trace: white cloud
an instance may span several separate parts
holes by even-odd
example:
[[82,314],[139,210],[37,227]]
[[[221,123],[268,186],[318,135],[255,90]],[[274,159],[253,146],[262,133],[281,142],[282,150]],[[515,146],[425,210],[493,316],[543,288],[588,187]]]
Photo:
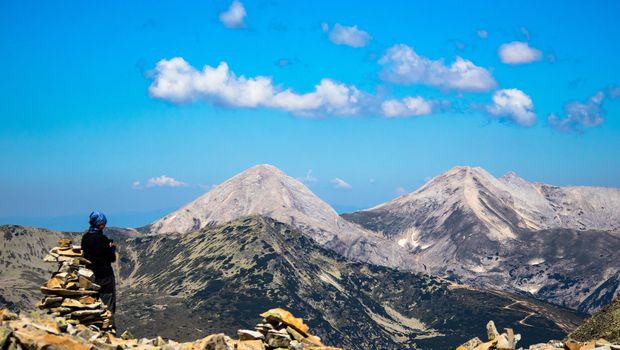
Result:
[[391,82],[403,84],[411,84],[418,83],[448,89],[463,91],[487,91],[493,88],[497,85],[490,72],[483,68],[477,66],[472,62],[457,56],[455,62],[448,66],[444,64],[443,60],[432,60],[423,56],[418,55],[411,47],[403,44],[399,44],[389,48],[379,62],[383,67],[381,74],[381,78]]
[[330,181],[334,188],[339,189],[351,189],[352,187],[351,185],[342,179],[338,178],[335,178],[331,180]]
[[314,183],[318,181],[318,179],[312,175],[312,169],[308,170],[308,171],[304,177],[301,177],[297,179],[300,181],[306,183]]
[[499,47],[498,53],[502,62],[508,64],[521,64],[530,63],[542,59],[542,53],[539,49],[531,48],[527,42],[521,42],[515,41],[513,42],[504,44]]
[[227,10],[219,14],[219,19],[224,25],[229,28],[239,28],[244,26],[244,18],[246,15],[246,11],[242,3],[236,0],[231,3],[231,4]]
[[134,181],[132,184],[132,188],[135,189],[141,189],[142,187],[142,185],[140,181]]
[[486,30],[480,29],[482,30],[478,30],[477,33],[478,37],[482,39],[487,39],[488,37],[488,31]]
[[401,196],[407,194],[408,192],[404,187],[400,186],[395,189],[395,193],[399,196]]
[[536,120],[536,116],[533,103],[530,97],[522,91],[517,89],[503,89],[495,92],[493,96],[493,104],[486,106],[487,112],[495,116],[507,118],[509,120],[523,126],[530,126],[534,124]]
[[598,126],[604,122],[604,116],[605,112],[602,105],[606,97],[602,91],[598,91],[594,96],[583,102],[579,101],[573,101],[569,103],[564,107],[565,113],[565,117],[560,117],[555,114],[549,114],[548,121],[550,125],[559,130],[566,131],[582,131],[583,129]]
[[[371,36],[366,32],[360,29],[356,26],[344,26],[337,23],[329,33],[329,39],[334,43],[338,45],[345,45],[358,48],[366,46],[371,39]],[[326,31],[330,29],[326,24],[323,26],[323,30]]]
[[171,177],[164,175],[160,176],[151,178],[147,181],[146,186],[147,188],[158,187],[183,187],[188,186],[188,184],[177,180]]
[[312,92],[302,94],[298,94],[289,89],[282,89],[273,85],[271,77],[259,76],[246,78],[242,75],[238,76],[230,70],[226,62],[222,62],[216,67],[205,65],[200,72],[190,65],[181,57],[176,57],[169,60],[164,59],[159,61],[155,69],[150,73],[153,80],[149,88],[150,96],[175,103],[183,103],[203,99],[216,104],[233,107],[260,108],[274,108],[284,110],[295,114],[308,116],[328,114],[343,115],[351,115],[356,114],[360,111],[364,94],[354,86],[344,84],[328,79],[322,79]]
[[425,115],[431,114],[433,111],[433,102],[426,100],[419,96],[414,97],[406,97],[400,100],[393,99],[384,101],[381,105],[381,109],[384,116],[389,117],[405,117]]

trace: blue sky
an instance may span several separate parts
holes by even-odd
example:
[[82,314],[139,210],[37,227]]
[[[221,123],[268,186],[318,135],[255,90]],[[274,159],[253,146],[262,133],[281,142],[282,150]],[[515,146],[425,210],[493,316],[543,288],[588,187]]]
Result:
[[44,2],[0,1],[0,75],[0,222],[79,230],[93,208],[107,212],[112,226],[140,226],[198,196],[212,186],[257,163],[274,164],[293,177],[306,178],[309,188],[341,212],[368,207],[415,189],[429,178],[457,165],[481,166],[497,176],[512,170],[529,180],[561,185],[620,186],[620,78],[617,16],[620,4],[614,1],[573,2],[569,1],[442,2],[204,1],[190,2]]

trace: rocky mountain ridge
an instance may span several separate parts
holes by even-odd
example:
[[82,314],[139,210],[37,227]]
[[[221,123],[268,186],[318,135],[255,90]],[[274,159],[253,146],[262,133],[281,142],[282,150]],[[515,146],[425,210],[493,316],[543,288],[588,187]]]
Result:
[[[130,326],[133,333],[140,337],[158,335],[183,341],[218,333],[234,334],[237,329],[249,329],[256,314],[273,307],[283,307],[304,318],[315,334],[327,343],[357,349],[404,349],[409,348],[444,349],[459,343],[480,332],[476,325],[494,319],[529,335],[523,342],[532,343],[554,337],[562,337],[580,323],[581,318],[568,310],[503,292],[478,290],[426,275],[401,271],[358,262],[351,262],[323,247],[291,226],[268,218],[253,216],[239,219],[229,223],[184,234],[170,234],[118,239],[120,259],[117,267],[119,286],[117,323]],[[10,243],[17,239],[38,243],[36,232],[28,233],[28,228],[0,227],[4,236],[12,235]],[[47,247],[28,259],[43,258]],[[23,275],[37,275],[37,269],[22,270]],[[40,282],[30,287],[34,290],[44,281]],[[45,271],[46,278],[53,271]]]
[[614,252],[620,249],[620,189],[588,187],[560,187],[528,182],[512,172],[498,179],[481,168],[457,167],[434,178],[416,191],[370,209],[342,215],[346,219],[379,233],[405,247],[416,260],[413,268],[483,287],[505,288],[517,292],[530,294],[538,298],[586,312],[594,311],[617,295],[620,290],[618,282],[619,261],[614,258]]

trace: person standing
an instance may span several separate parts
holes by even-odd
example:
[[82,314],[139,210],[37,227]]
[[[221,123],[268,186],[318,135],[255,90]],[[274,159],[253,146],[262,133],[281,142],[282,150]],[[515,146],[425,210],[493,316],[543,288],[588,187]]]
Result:
[[91,263],[87,267],[94,272],[95,279],[95,283],[102,287],[99,291],[100,298],[112,313],[111,323],[113,328],[115,328],[114,316],[116,308],[115,278],[112,263],[116,261],[116,247],[111,239],[104,235],[103,231],[107,223],[107,217],[102,213],[93,210],[89,217],[89,222],[90,226],[87,232],[83,235],[81,245],[84,257]]

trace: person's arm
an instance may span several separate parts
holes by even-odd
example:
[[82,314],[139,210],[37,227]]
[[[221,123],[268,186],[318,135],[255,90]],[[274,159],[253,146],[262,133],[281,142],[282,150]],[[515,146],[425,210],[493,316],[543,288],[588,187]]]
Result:
[[100,238],[99,248],[103,258],[106,261],[112,263],[116,261],[116,247],[113,245],[111,240],[110,240],[105,236],[101,235]]

